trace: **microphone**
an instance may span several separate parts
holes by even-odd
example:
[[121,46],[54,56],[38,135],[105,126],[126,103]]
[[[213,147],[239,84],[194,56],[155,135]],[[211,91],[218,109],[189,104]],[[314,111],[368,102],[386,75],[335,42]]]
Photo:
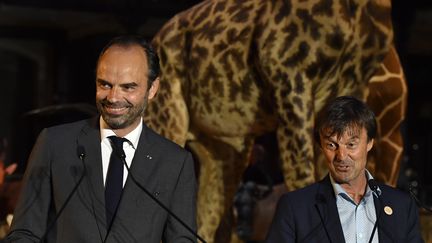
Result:
[[376,181],[373,179],[369,179],[368,182],[368,184],[372,191],[376,193],[376,194],[379,199],[380,193],[378,191],[379,188]]
[[[379,188],[376,181],[373,179],[369,179],[368,182],[367,182],[372,191],[376,194],[377,197],[380,201],[382,205],[381,196],[380,198],[380,193],[378,190]],[[377,218],[374,225],[373,230],[370,237],[369,242],[370,243],[372,243],[373,237],[375,233],[377,226],[378,222],[382,212],[381,212],[382,210],[381,209],[377,211],[380,213],[378,213]]]
[[85,150],[83,146],[79,145],[78,144],[77,151],[77,155],[80,159],[84,168],[82,173],[78,181],[75,185],[71,191],[63,204],[60,208],[58,213],[57,213],[55,217],[46,230],[39,242],[39,243],[43,243],[45,241],[48,234],[54,226],[68,203],[77,190],[83,179],[85,175],[85,167],[84,163],[85,155]]
[[159,200],[142,185],[135,178],[125,160],[126,156],[123,150],[119,151],[118,150],[120,149],[116,149],[117,152],[116,152],[119,157],[120,157],[128,172],[128,175],[137,186],[147,195],[162,208],[171,216],[176,219],[179,223],[202,242],[207,243],[202,237],[201,237],[192,229],[182,220],[173,212]]

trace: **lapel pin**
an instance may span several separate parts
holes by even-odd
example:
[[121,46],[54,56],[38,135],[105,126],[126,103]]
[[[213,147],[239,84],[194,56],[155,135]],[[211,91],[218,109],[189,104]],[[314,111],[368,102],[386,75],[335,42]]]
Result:
[[386,206],[384,207],[384,211],[388,216],[389,214],[389,216],[393,214],[393,211],[391,207],[390,206]]
[[152,158],[152,156],[148,155],[146,155],[147,158],[151,160]]

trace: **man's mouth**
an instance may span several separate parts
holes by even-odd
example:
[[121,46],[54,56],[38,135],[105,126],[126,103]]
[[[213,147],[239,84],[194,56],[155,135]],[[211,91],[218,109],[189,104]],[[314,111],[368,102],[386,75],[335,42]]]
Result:
[[105,105],[104,107],[107,113],[111,114],[112,115],[121,115],[125,113],[127,111],[128,107],[122,106],[113,106]]
[[335,169],[338,171],[343,172],[347,172],[349,170],[349,166],[344,164],[335,164]]

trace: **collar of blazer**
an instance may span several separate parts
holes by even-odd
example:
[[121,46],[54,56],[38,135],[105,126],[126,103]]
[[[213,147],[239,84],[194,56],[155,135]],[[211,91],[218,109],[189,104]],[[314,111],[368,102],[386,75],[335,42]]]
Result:
[[[333,188],[331,184],[330,177],[327,175],[324,179],[318,182],[318,187],[315,199],[315,204],[319,214],[323,221],[323,224],[328,233],[331,242],[344,242],[344,238],[342,228],[338,214],[336,203],[336,200]],[[380,242],[394,242],[392,231],[392,225],[398,222],[390,215],[384,211],[384,207],[389,206],[387,207],[394,208],[391,203],[386,197],[387,189],[385,185],[379,184],[382,193],[379,199],[374,196],[374,202],[377,218],[381,210],[381,215],[378,224],[378,233]]]
[[336,203],[336,200],[333,188],[331,184],[329,174],[323,180],[318,182],[318,186],[316,195],[315,200],[315,206],[320,218],[323,227],[326,232],[329,242],[343,242],[345,241],[342,228],[340,221]]
[[[81,146],[84,150],[85,155],[83,159],[88,179],[88,188],[91,199],[92,206],[90,207],[96,219],[101,231],[100,233],[102,236],[106,236],[105,215],[105,208],[104,187],[103,183],[101,150],[100,141],[99,117],[94,117],[87,120],[86,119],[76,141],[76,147]],[[156,158],[161,152],[157,150],[158,146],[156,146],[158,139],[157,140],[158,135],[144,124],[143,123],[143,128],[137,148],[130,168],[136,179],[145,181],[152,176],[150,174],[152,170],[143,168],[143,166],[150,168],[156,166]]]

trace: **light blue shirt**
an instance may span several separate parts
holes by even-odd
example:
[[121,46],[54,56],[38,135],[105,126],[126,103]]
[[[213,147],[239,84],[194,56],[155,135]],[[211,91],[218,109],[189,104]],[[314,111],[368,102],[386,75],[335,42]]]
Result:
[[[338,183],[335,183],[334,179],[330,176],[331,182],[333,186],[336,197],[336,202],[340,220],[342,227],[345,240],[346,243],[368,243],[376,220],[376,213],[373,196],[378,196],[371,190],[369,186],[366,187],[366,191],[358,206],[354,201]],[[376,230],[373,239],[372,243],[378,243],[378,230]],[[367,170],[366,173],[367,180],[374,178],[372,176]],[[378,193],[380,194],[380,190],[378,187]]]

